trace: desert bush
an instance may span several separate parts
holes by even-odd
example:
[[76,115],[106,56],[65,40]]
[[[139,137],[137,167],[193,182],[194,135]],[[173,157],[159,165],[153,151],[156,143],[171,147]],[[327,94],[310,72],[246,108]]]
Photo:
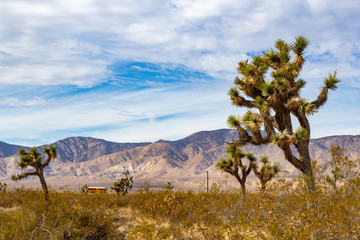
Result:
[[1,226],[0,233],[0,239],[103,239],[114,235],[115,231],[115,226],[112,221],[114,217],[108,214],[110,204],[108,203],[108,199],[96,196],[83,195],[71,192],[62,192],[64,193],[50,192],[51,202],[47,203],[39,191],[21,189],[23,190],[12,192],[7,192],[6,198],[12,199],[12,209],[0,212],[0,222]]
[[324,170],[330,169],[330,173],[325,175],[325,181],[332,186],[334,190],[337,190],[337,185],[339,181],[344,180],[354,179],[359,173],[360,162],[359,159],[354,160],[349,158],[349,156],[344,154],[343,150],[340,146],[336,146],[332,145],[331,150],[331,160],[329,161],[323,166]]

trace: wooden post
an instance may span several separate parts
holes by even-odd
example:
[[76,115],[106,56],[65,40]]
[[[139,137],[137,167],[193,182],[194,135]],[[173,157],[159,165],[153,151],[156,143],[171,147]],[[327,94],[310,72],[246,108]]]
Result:
[[207,170],[207,194],[209,191],[209,173]]

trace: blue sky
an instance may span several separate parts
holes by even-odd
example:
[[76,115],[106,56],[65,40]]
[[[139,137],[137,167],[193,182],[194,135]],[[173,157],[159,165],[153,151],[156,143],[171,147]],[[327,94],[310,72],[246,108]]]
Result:
[[308,83],[302,95],[312,100],[317,96],[325,76],[336,69],[342,81],[336,91],[331,91],[328,102],[317,114],[310,118],[313,138],[344,134],[360,134],[360,29],[360,5],[358,1],[288,0],[263,1],[237,0],[140,0],[75,0],[32,0],[1,0],[0,8],[0,141],[32,146],[49,143],[71,136],[89,136],[119,142],[156,141],[160,139],[177,140],[197,131],[226,128],[227,115],[244,113],[246,109],[239,109],[232,106],[227,94],[236,75],[237,62],[272,47],[278,37],[291,42],[298,34],[307,37],[311,43],[306,52],[306,64],[301,75]]

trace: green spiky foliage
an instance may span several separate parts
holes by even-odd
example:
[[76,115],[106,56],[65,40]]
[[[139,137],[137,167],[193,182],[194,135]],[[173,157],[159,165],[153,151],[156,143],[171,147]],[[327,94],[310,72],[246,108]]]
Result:
[[325,179],[333,188],[335,191],[337,188],[337,184],[339,180],[355,178],[358,174],[358,170],[355,169],[360,166],[359,159],[355,160],[351,160],[348,155],[345,155],[343,150],[340,146],[336,146],[332,145],[331,150],[331,160],[323,166],[325,170],[329,169],[330,171],[331,172],[325,175]]
[[110,187],[110,189],[116,191],[119,196],[120,192],[124,197],[132,188],[133,180],[133,176],[129,176],[129,170],[125,171],[122,173],[126,176],[123,178],[117,180],[119,181],[115,182],[114,182],[113,186]]
[[259,170],[259,167],[257,163],[257,159],[253,156],[251,157],[255,160],[253,160],[253,171],[255,175],[259,178],[261,185],[261,189],[264,190],[266,189],[266,184],[277,175],[280,173],[280,169],[277,163],[273,164],[269,161],[267,156],[263,156],[260,161],[262,164],[261,168]]
[[0,191],[5,192],[6,191],[7,185],[6,183],[1,183],[0,181]]
[[[218,170],[228,173],[232,175],[236,178],[239,183],[241,187],[242,193],[245,197],[246,191],[246,187],[245,185],[247,177],[251,172],[254,160],[252,154],[243,153],[240,147],[236,147],[235,145],[230,145],[226,148],[226,152],[228,156],[228,158],[223,158],[217,163],[216,168]],[[244,162],[244,159],[246,156],[249,162],[247,166]]]
[[[230,127],[237,129],[239,137],[237,141],[233,143],[237,146],[242,146],[247,144],[260,145],[271,143],[278,145],[283,152],[286,159],[299,170],[307,176],[309,190],[315,190],[315,184],[309,151],[309,141],[311,131],[308,116],[317,113],[320,107],[326,103],[328,96],[328,90],[335,90],[340,81],[336,75],[336,71],[325,78],[323,86],[318,96],[314,101],[310,101],[300,96],[301,90],[306,84],[304,80],[300,78],[300,73],[305,62],[304,56],[304,52],[309,42],[304,36],[298,36],[293,43],[288,43],[280,39],[275,42],[275,48],[256,56],[252,57],[252,61],[246,60],[239,62],[237,70],[240,76],[235,78],[234,83],[234,87],[230,89],[229,93],[232,104],[238,107],[244,107],[250,110],[243,116],[229,116],[228,123]],[[300,127],[296,130],[293,129],[293,120],[298,121]],[[296,148],[298,155],[294,155],[291,149],[292,146]]]
[[48,201],[48,188],[44,176],[44,168],[49,165],[50,161],[57,157],[57,149],[55,145],[51,145],[51,146],[43,148],[43,152],[47,157],[45,161],[46,162],[42,162],[42,157],[41,153],[37,152],[36,146],[27,151],[21,148],[17,151],[20,158],[18,165],[21,169],[25,169],[29,167],[33,167],[33,171],[27,172],[20,174],[12,176],[12,180],[16,181],[25,178],[29,176],[38,176],[40,180],[45,197],[45,200]]

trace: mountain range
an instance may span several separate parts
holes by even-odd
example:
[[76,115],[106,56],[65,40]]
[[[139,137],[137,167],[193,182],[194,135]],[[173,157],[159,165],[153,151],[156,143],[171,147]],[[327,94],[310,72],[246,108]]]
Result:
[[[92,181],[110,182],[122,177],[122,172],[127,169],[139,181],[155,181],[161,179],[171,179],[178,182],[182,179],[184,184],[203,175],[207,170],[212,176],[223,177],[225,176],[215,169],[215,165],[222,157],[226,157],[225,150],[226,143],[236,140],[237,134],[235,130],[226,129],[198,132],[180,140],[174,141],[160,140],[156,142],[130,143],[117,143],[89,137],[72,137],[52,143],[57,146],[58,156],[45,171],[47,179],[53,179],[57,181],[67,179],[69,183]],[[345,135],[341,136],[332,136],[310,140],[310,151],[312,159],[322,163],[330,160],[330,149],[332,145],[339,145],[350,158],[357,158],[360,154],[360,135]],[[17,164],[18,160],[17,151],[20,148],[28,149],[28,147],[8,144],[0,141],[0,181],[9,181],[12,175],[21,171]],[[290,163],[285,160],[282,153],[276,145],[268,145],[257,147],[248,145],[242,148],[244,152],[252,151],[256,157],[267,155],[270,161],[278,163],[280,167],[289,171],[288,176],[294,176],[299,173]]]

